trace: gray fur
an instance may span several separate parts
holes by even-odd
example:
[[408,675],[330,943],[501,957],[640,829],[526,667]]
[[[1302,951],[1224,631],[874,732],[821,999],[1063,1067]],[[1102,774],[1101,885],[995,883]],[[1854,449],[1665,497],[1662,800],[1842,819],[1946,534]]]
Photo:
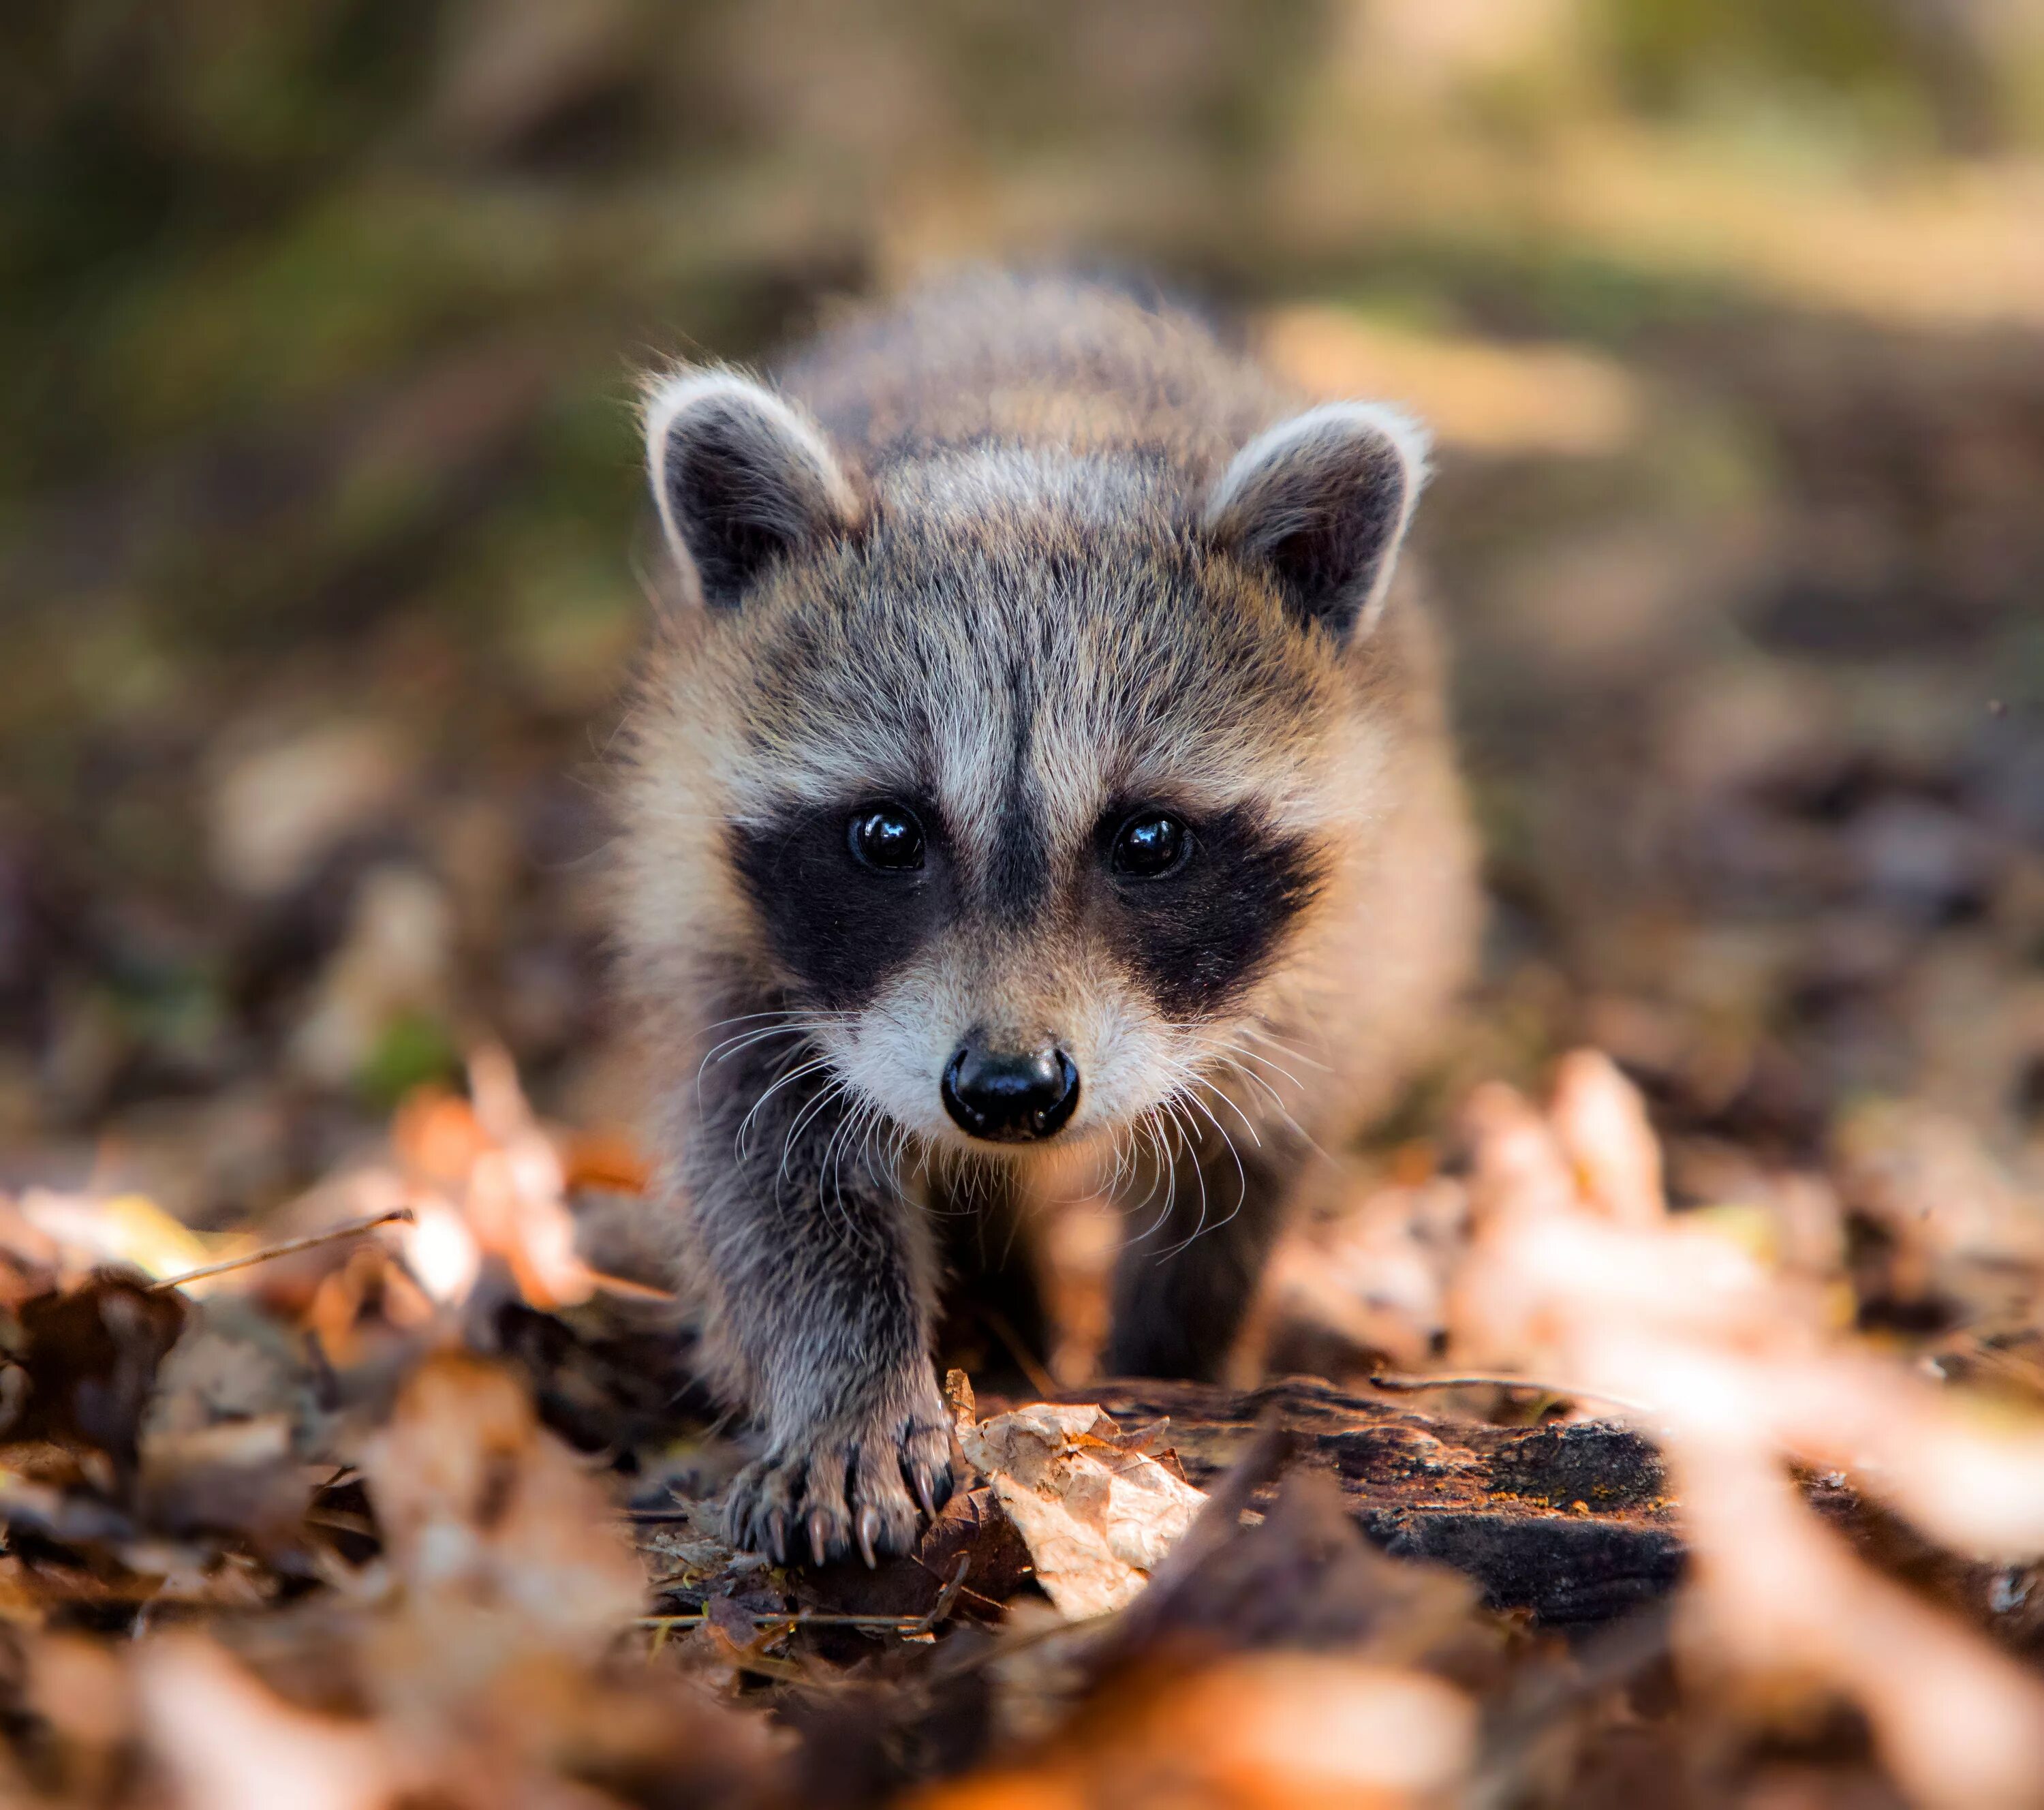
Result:
[[[939,1499],[951,1477],[928,1351],[943,1262],[931,1216],[990,1190],[1004,1205],[1095,1186],[1127,1197],[1135,1235],[1117,1285],[1116,1362],[1137,1370],[1217,1372],[1304,1162],[1381,1108],[1430,1040],[1466,964],[1475,919],[1470,854],[1426,619],[1388,578],[1423,469],[1420,444],[1395,419],[1360,407],[1304,413],[1189,317],[1086,285],[980,275],[925,291],[828,333],[769,390],[723,374],[677,376],[654,393],[648,455],[685,585],[713,605],[668,615],[633,717],[619,905],[631,993],[644,1019],[682,1274],[726,1389],[759,1423],[765,1453],[731,1497],[733,1537],[782,1553],[905,1547],[919,1493]],[[1071,1124],[1042,1145],[973,1145],[938,1104],[946,1055],[966,1035],[1069,1051],[1083,1079]],[[1204,879],[1149,893],[1114,881],[1102,855],[1119,810],[1162,803],[1197,826]],[[876,798],[912,801],[932,836],[928,870],[897,894],[839,867],[847,811]],[[739,486],[667,483],[676,434],[689,448],[734,444]],[[690,498],[729,512],[762,535],[705,541]],[[700,548],[736,548],[709,582]]]
[[719,1323],[728,1378],[770,1431],[766,1451],[735,1485],[728,1510],[733,1541],[744,1547],[823,1558],[857,1543],[868,1551],[903,1551],[916,1531],[918,1504],[939,1504],[950,1487],[950,1432],[927,1355],[936,1269],[926,1223],[902,1210],[897,1181],[851,1122],[851,1108],[835,1082],[819,1074],[794,1074],[779,1039],[744,1048],[707,1077],[682,1178],[694,1207],[697,1259],[718,1278]]

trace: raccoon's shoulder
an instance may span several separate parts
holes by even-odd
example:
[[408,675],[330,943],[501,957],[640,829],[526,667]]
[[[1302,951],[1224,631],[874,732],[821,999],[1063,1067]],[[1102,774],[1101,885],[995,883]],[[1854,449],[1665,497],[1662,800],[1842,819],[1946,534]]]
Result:
[[1063,276],[974,271],[926,286],[884,307],[848,317],[793,357],[779,373],[782,386],[807,406],[834,440],[870,471],[955,448],[993,442],[1088,452],[1139,452],[1202,475],[1285,411],[1288,403],[1248,360],[1224,345],[1212,326],[1189,309],[1134,286]]

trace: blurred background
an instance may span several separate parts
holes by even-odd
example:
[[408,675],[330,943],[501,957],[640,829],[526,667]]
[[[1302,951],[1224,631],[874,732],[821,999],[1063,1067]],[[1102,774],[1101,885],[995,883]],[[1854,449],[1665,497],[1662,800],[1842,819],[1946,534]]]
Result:
[[1458,653],[1458,709],[1490,851],[1496,914],[1485,990],[1449,1070],[1385,1139],[1393,1152],[1462,1078],[1534,1074],[1555,1049],[1597,1041],[1645,1086],[1669,1136],[1677,1199],[1736,1200],[1747,1168],[1820,1162],[1847,1197],[1963,1170],[1976,1192],[2044,1187],[2044,11],[2041,0],[45,0],[0,23],[0,1182],[135,1184],[202,1225],[267,1209],[376,1136],[395,1099],[486,1037],[506,1043],[546,1110],[592,1128],[629,1120],[631,1089],[604,1036],[601,770],[655,555],[631,415],[636,369],[672,352],[759,359],[837,306],[959,258],[1074,259],[1143,267],[1214,305],[1304,390],[1397,398],[1432,420],[1443,447],[1417,550]]

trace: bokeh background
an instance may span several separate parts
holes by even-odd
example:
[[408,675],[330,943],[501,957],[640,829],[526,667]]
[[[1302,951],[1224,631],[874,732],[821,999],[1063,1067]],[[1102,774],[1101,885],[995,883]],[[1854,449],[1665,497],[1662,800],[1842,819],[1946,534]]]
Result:
[[1821,1162],[1850,1196],[1945,1167],[2006,1196],[2044,1178],[2044,15],[2038,0],[44,0],[0,23],[0,1182],[134,1183],[201,1224],[264,1210],[347,1157],[407,1089],[501,1038],[548,1111],[593,1128],[629,1119],[632,1078],[606,1040],[600,913],[602,767],[655,555],[631,418],[636,369],[674,352],[758,359],[835,307],[960,258],[1070,259],[1147,269],[1216,306],[1304,390],[1395,397],[1434,421],[1443,448],[1417,549],[1458,653],[1458,699],[1497,906],[1485,988],[1448,1070],[1385,1136],[1389,1150],[1470,1075],[1528,1075],[1573,1041],[1601,1043],[1646,1086],[1668,1134],[1677,1199],[1737,1199],[1745,1166]]

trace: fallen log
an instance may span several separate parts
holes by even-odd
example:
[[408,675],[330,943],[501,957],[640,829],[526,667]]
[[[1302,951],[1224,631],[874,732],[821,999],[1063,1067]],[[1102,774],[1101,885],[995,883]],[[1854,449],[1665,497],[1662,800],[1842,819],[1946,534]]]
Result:
[[[1207,1488],[1247,1451],[1269,1416],[1291,1435],[1296,1461],[1331,1473],[1366,1536],[1389,1554],[1444,1563],[1473,1578],[1492,1608],[1527,1611],[1543,1626],[1578,1630],[1607,1622],[1665,1595],[1686,1565],[1679,1504],[1654,1444],[1625,1425],[1602,1420],[1512,1428],[1445,1419],[1345,1391],[1312,1378],[1289,1378],[1243,1392],[1196,1383],[1120,1379],[1068,1393],[1064,1399],[1098,1402],[1127,1431],[1166,1420],[1152,1447],[1174,1451],[1189,1481]],[[2019,1651],[2044,1647],[2044,1584],[2035,1567],[2017,1570],[1969,1561],[1934,1547],[1833,1477],[1806,1478],[1805,1498],[1866,1557],[1949,1603]]]
[[1365,1535],[1389,1554],[1445,1563],[1474,1578],[1492,1607],[1529,1609],[1542,1624],[1561,1627],[1600,1624],[1663,1595],[1679,1578],[1685,1558],[1659,1456],[1650,1443],[1625,1427],[1600,1421],[1516,1429],[1453,1421],[1349,1393],[1316,1380],[1294,1378],[1242,1393],[1210,1385],[1143,1380],[1107,1382],[1069,1397],[1099,1402],[1125,1429],[1168,1419],[1158,1442],[1175,1451],[1189,1481],[1205,1488],[1241,1457],[1267,1416],[1274,1415],[1292,1437],[1297,1462],[1331,1472]]

